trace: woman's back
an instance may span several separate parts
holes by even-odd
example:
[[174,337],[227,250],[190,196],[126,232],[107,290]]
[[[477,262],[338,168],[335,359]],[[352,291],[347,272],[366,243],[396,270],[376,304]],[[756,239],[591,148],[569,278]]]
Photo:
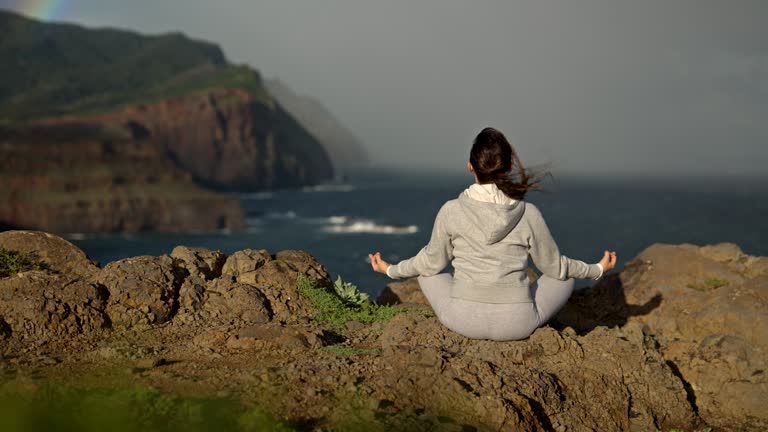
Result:
[[[538,268],[546,275],[559,280],[571,278],[599,278],[602,272],[599,266],[572,259],[561,255],[538,208],[534,204],[521,200],[510,200],[506,202],[481,201],[473,191],[478,185],[474,185],[461,193],[458,198],[446,202],[437,213],[430,242],[414,257],[391,266],[388,273],[391,277],[424,276],[438,274],[451,260],[455,271],[455,283],[451,293],[452,297],[487,303],[515,303],[532,301],[527,270],[529,253]],[[496,186],[492,184],[486,188],[492,191]]]

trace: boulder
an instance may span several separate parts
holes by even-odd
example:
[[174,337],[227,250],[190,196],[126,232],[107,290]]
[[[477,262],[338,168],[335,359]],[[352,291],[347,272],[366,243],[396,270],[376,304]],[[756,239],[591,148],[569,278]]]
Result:
[[212,251],[205,248],[182,246],[178,246],[173,249],[170,256],[181,261],[183,267],[192,275],[204,278],[206,280],[210,280],[221,276],[223,267],[227,258],[223,252],[219,251]]
[[8,336],[12,335],[22,341],[36,345],[61,339],[65,344],[69,340],[92,335],[108,325],[109,321],[104,311],[109,295],[107,291],[99,285],[65,275],[43,271],[29,271],[13,276],[0,279],[0,333]]
[[167,255],[160,256],[141,256],[128,258],[110,263],[100,272],[94,276],[94,281],[106,287],[110,294],[106,310],[113,325],[126,328],[138,325],[153,325],[165,323],[173,318],[179,307],[179,290],[188,273],[177,260]]
[[271,255],[264,249],[260,250],[246,249],[234,253],[226,259],[222,269],[222,274],[239,280],[244,282],[253,279],[251,275],[267,262],[273,259]]
[[239,283],[249,284],[258,288],[267,297],[274,319],[287,322],[294,321],[299,318],[311,316],[313,312],[311,303],[298,292],[297,280],[300,273],[323,283],[330,283],[329,274],[324,266],[316,261],[313,256],[303,251],[287,250],[278,252],[274,258],[265,250],[256,251],[248,249],[243,251],[236,252],[230,256],[224,266],[223,275],[232,277]]
[[48,270],[72,276],[85,277],[90,276],[99,271],[97,264],[88,258],[84,252],[68,241],[56,235],[40,231],[29,231],[17,230],[0,232],[0,248],[27,254],[32,260],[41,264]]
[[271,317],[268,301],[262,292],[257,288],[251,285],[239,283],[223,279],[217,279],[208,283],[205,292],[205,298],[202,304],[200,315],[201,319],[205,321],[207,325],[221,323],[226,324],[230,323],[249,324],[264,323],[269,321]]

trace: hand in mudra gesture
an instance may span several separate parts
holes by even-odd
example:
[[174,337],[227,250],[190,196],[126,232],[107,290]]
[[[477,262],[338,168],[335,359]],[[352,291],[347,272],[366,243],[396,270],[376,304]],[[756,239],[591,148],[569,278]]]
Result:
[[380,252],[376,252],[376,254],[368,254],[371,262],[372,267],[374,271],[386,274],[387,269],[390,264],[383,260],[381,256]]
[[611,251],[605,250],[603,258],[599,262],[603,268],[603,272],[606,273],[615,268],[617,259],[615,251]]

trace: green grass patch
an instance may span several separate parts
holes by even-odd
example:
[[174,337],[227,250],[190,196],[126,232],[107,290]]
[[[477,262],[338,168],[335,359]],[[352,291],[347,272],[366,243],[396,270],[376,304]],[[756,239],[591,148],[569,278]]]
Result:
[[709,277],[702,282],[692,283],[687,284],[687,287],[701,291],[708,291],[722,287],[728,285],[728,281],[726,280],[715,277]]
[[373,349],[359,348],[341,345],[330,345],[322,348],[322,350],[341,356],[347,357],[351,356],[364,355],[374,355],[382,353],[380,349]]
[[31,393],[10,391],[0,395],[0,430],[7,432],[68,431],[98,432],[105,431],[123,432],[164,431],[289,431],[294,430],[287,424],[272,418],[258,409],[247,409],[235,401],[223,399],[199,399],[166,394],[147,387],[113,388],[82,388],[50,381]]
[[8,277],[23,272],[33,270],[40,270],[44,268],[42,264],[35,262],[25,253],[7,250],[3,248],[0,248],[0,278]]
[[397,307],[379,304],[366,300],[358,304],[349,303],[337,294],[334,288],[321,286],[316,280],[309,278],[304,275],[299,275],[297,282],[299,292],[311,301],[316,311],[315,319],[327,323],[336,328],[344,328],[347,322],[354,321],[365,323],[370,323],[382,321],[388,321],[398,314],[409,311],[417,311],[431,316],[433,312],[422,309]]

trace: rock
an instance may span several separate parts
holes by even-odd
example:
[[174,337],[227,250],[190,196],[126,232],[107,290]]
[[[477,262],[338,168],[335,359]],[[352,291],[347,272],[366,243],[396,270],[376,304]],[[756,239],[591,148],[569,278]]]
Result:
[[81,250],[71,243],[58,236],[49,233],[38,231],[5,231],[0,233],[0,248],[12,251],[21,252],[28,255],[33,261],[41,263],[48,269],[55,272],[82,277],[87,277],[99,271],[98,266]]
[[251,250],[245,250],[234,253],[226,262],[222,274],[234,277],[237,282],[256,286],[267,298],[273,315],[275,319],[288,322],[311,316],[313,312],[311,304],[298,292],[297,281],[299,273],[324,283],[330,283],[329,275],[324,266],[319,263],[308,252],[288,250],[278,252],[273,260],[266,250],[255,251]]
[[10,337],[12,333],[12,330],[9,324],[0,316],[0,340],[2,340],[6,339]]
[[253,282],[254,278],[252,274],[267,262],[272,260],[271,255],[264,249],[260,250],[246,249],[234,253],[227,258],[222,270],[222,275],[230,276],[241,282]]
[[239,283],[224,279],[217,279],[212,281],[206,286],[205,299],[201,309],[203,319],[209,323],[265,323],[271,319],[268,301],[262,292],[257,288],[251,285]]
[[768,366],[768,274],[763,266],[763,257],[747,256],[733,243],[706,246],[654,244],[626,264],[620,275],[607,278],[591,289],[576,292],[570,302],[556,318],[564,325],[571,325],[581,332],[591,331],[597,323],[623,325],[634,322],[644,325],[659,343],[665,360],[684,381],[700,415],[708,424],[716,427],[755,430],[768,428],[768,413],[758,401],[768,401],[768,381],[764,372]]
[[269,345],[266,342],[274,343],[282,347],[290,349],[297,349],[316,348],[324,345],[325,342],[321,331],[298,327],[286,326],[274,324],[261,324],[242,328],[227,340],[227,347],[233,349],[246,349],[263,348]]
[[172,250],[171,257],[181,260],[184,268],[186,268],[190,275],[194,275],[209,280],[219,277],[222,273],[222,269],[227,258],[223,252],[219,251],[212,251],[208,249],[184,246],[177,246]]
[[201,309],[206,297],[206,288],[207,282],[199,275],[190,275],[183,282],[179,290],[179,315],[190,319],[194,319],[197,312]]
[[165,323],[173,318],[179,307],[179,290],[188,272],[173,258],[167,255],[160,256],[143,256],[128,258],[110,263],[100,272],[93,277],[96,282],[106,287],[110,295],[106,311],[114,326],[129,327],[140,325],[153,325]]
[[152,357],[148,358],[142,359],[136,362],[136,368],[145,370],[150,369],[168,364],[168,362],[165,358],[159,357]]
[[387,284],[378,297],[376,302],[380,304],[390,305],[399,304],[416,304],[429,306],[429,302],[421,291],[418,282],[418,278],[411,278],[401,282],[394,282]]
[[211,329],[197,335],[193,339],[193,343],[198,346],[210,349],[214,349],[224,345],[227,339],[227,334],[225,331],[218,329]]
[[[78,279],[74,279],[70,276],[42,271],[29,271],[13,276],[0,279],[0,313],[5,325],[0,324],[0,333],[13,336],[31,344],[39,344],[60,339],[77,339],[83,336],[89,336],[108,325],[109,321],[104,311],[109,293],[101,286]],[[3,331],[6,326],[11,329]]]
[[503,342],[469,340],[447,330],[437,320],[413,313],[396,316],[385,328],[380,338],[385,364],[390,366],[384,379],[396,394],[399,406],[427,406],[453,410],[459,416],[490,429],[551,430],[562,425],[574,430],[650,430],[675,428],[693,428],[698,418],[688,402],[684,385],[665,363],[652,338],[643,335],[640,324],[634,324],[623,331],[600,328],[585,336],[559,332],[549,327],[539,328],[528,340]]

